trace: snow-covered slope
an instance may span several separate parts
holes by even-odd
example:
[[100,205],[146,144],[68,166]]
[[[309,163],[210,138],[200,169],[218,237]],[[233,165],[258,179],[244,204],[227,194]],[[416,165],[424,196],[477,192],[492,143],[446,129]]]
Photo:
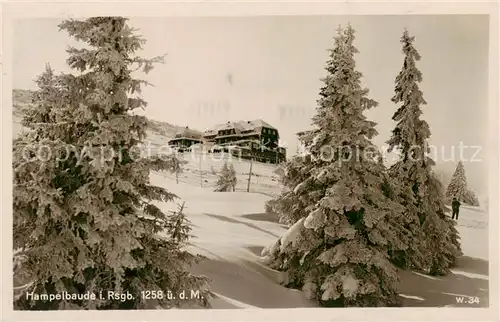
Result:
[[[285,231],[281,225],[265,222],[256,225],[252,220],[247,219],[242,215],[249,214],[262,213],[264,209],[264,202],[270,198],[262,194],[239,192],[214,192],[210,189],[195,186],[187,182],[177,183],[165,173],[153,173],[151,177],[151,182],[156,185],[165,186],[179,197],[178,202],[186,202],[185,214],[194,225],[192,233],[197,237],[193,241],[193,252],[204,255],[213,259],[223,259],[248,258],[248,247],[265,245],[273,241]],[[176,210],[176,203],[161,203],[157,205],[164,211]]]
[[[231,155],[227,153],[215,153],[217,154],[208,153],[208,148],[200,147],[202,148],[194,148],[192,152],[187,152],[182,154],[183,159],[188,162],[184,168],[184,173],[179,177],[180,182],[189,183],[195,186],[207,188],[213,188],[217,179],[217,174],[225,162],[231,163],[236,171],[237,180],[236,191],[247,191],[247,187],[250,169],[250,162]],[[257,162],[252,163],[252,175],[250,181],[250,192],[254,192],[272,196],[280,193],[281,188],[278,182],[278,176],[274,173],[277,167],[276,165]],[[166,174],[167,177],[173,178],[173,176]]]
[[488,219],[489,215],[486,211],[478,207],[462,206],[460,212],[457,228],[460,234],[462,246],[462,250],[465,256],[487,260],[489,251],[488,245],[489,243]]
[[[262,308],[295,307],[309,307],[315,304],[306,299],[302,292],[286,289],[278,284],[285,278],[283,274],[265,267],[265,258],[261,257],[262,249],[273,244],[281,237],[286,236],[287,242],[292,242],[293,234],[288,234],[286,228],[264,215],[264,204],[270,197],[261,194],[241,192],[214,192],[208,187],[199,187],[197,175],[187,171],[182,181],[178,185],[169,173],[155,173],[151,175],[152,183],[168,188],[179,196],[179,202],[186,202],[186,215],[194,225],[191,251],[209,257],[193,270],[194,272],[206,275],[213,279],[214,291],[229,299],[240,301],[239,307],[249,305]],[[475,271],[461,264],[447,277],[431,277],[419,273],[403,272],[403,288],[401,296],[407,306],[461,306],[455,302],[455,294],[480,295],[482,307],[487,300],[487,287],[488,273],[480,270]],[[488,259],[488,214],[478,208],[462,207],[458,224],[458,229],[461,236],[465,262],[481,262]],[[213,302],[216,308],[227,308],[231,305],[222,297]],[[165,210],[172,210],[177,206],[173,203],[159,205]],[[249,219],[248,214],[260,214],[260,220]],[[257,166],[257,171],[262,170]],[[421,288],[421,284],[427,285]]]

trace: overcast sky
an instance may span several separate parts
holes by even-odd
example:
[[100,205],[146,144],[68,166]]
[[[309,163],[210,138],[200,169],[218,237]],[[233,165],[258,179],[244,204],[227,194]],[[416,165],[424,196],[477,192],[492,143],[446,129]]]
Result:
[[[394,124],[391,117],[397,107],[389,100],[393,96],[394,79],[401,68],[403,58],[399,40],[405,26],[416,39],[415,45],[423,57],[418,66],[424,77],[421,87],[428,105],[424,107],[424,117],[430,124],[432,133],[431,144],[438,147],[438,164],[452,172],[459,157],[459,144],[484,147],[476,157],[484,162],[475,162],[471,159],[477,148],[464,148],[465,166],[470,186],[480,193],[486,192],[487,186],[486,148],[488,131],[488,16],[444,15],[426,16],[306,16],[207,18],[133,18],[129,21],[148,41],[140,55],[147,57],[166,54],[166,64],[158,66],[144,78],[156,86],[144,89],[144,98],[150,103],[145,114],[151,118],[203,130],[215,124],[229,120],[264,119],[278,129],[291,154],[296,151],[296,131],[308,129],[315,108],[325,64],[338,25],[350,22],[356,31],[355,45],[360,51],[356,58],[358,70],[364,74],[363,82],[371,91],[370,97],[379,102],[380,106],[366,114],[378,124],[379,136],[373,141],[380,146],[388,139]],[[14,32],[13,61],[13,88],[35,89],[33,79],[42,72],[46,61],[57,71],[69,71],[65,63],[67,46],[76,44],[56,28],[60,20],[47,19],[16,20]],[[450,162],[454,145],[456,157]]]

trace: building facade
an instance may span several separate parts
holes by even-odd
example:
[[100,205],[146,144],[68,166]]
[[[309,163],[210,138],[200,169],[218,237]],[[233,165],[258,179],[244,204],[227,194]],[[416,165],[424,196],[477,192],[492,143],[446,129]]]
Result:
[[185,128],[179,131],[175,134],[174,138],[169,141],[168,144],[171,147],[176,148],[179,152],[183,152],[189,150],[192,145],[202,143],[202,134],[195,130],[190,129],[186,126]]
[[279,146],[279,131],[274,127],[262,120],[230,122],[217,125],[203,132],[203,140],[207,143],[212,144],[217,148],[214,148],[214,152],[231,150],[233,154],[238,154],[243,158],[255,158],[253,159],[260,162],[279,163],[286,161],[286,149]]

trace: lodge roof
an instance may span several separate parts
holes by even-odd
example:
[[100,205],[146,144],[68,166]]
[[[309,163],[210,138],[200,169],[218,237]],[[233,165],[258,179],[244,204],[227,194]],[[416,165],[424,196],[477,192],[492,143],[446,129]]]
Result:
[[186,126],[186,127],[181,129],[177,131],[174,137],[176,139],[181,138],[200,139],[201,139],[202,135],[199,131],[191,129]]
[[211,135],[215,135],[221,130],[235,129],[236,133],[240,133],[248,131],[254,131],[259,128],[265,127],[266,128],[277,130],[276,128],[272,126],[268,123],[260,119],[249,121],[226,122],[227,123],[215,125],[215,126],[204,131],[203,135],[207,136]]

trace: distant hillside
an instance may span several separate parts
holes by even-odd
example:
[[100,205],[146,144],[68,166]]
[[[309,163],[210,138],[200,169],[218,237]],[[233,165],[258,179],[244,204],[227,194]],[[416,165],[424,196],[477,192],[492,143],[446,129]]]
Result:
[[[23,109],[31,104],[32,99],[33,91],[20,89],[13,89],[13,127],[14,135],[22,128],[20,124],[23,113]],[[163,137],[166,139],[174,137],[176,133],[183,129],[183,127],[175,125],[165,122],[153,120],[148,120],[148,130],[149,134],[158,135]]]

